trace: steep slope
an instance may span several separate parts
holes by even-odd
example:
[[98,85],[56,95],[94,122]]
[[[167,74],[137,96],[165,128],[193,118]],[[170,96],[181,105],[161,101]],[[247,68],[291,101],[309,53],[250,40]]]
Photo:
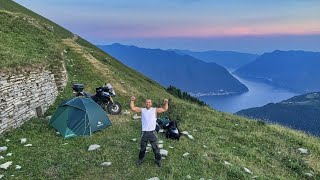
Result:
[[320,91],[320,52],[293,51],[281,51],[277,50],[270,53],[266,53],[257,58],[255,61],[237,70],[235,74],[241,77],[250,78],[264,81],[273,85],[284,88],[303,93],[308,92]]
[[236,113],[236,114],[252,118],[261,119],[272,122],[277,123],[297,129],[302,130],[315,135],[320,136],[320,93],[310,93],[308,94],[300,95],[278,103],[271,103],[261,107],[253,108],[242,110]]
[[180,54],[190,55],[191,56],[204,61],[207,62],[213,62],[224,67],[228,69],[235,70],[241,67],[254,61],[259,55],[255,54],[237,52],[233,51],[217,51],[215,50],[198,52],[194,51],[184,50],[172,50]]
[[[67,87],[58,97],[54,106],[46,114],[51,115],[59,103],[65,99],[73,96],[70,85],[74,82],[80,82],[85,84],[87,90],[92,92],[95,87],[107,81],[114,85],[124,109],[129,109],[128,100],[131,95],[136,95],[138,99],[137,105],[143,105],[143,98],[150,97],[154,100],[155,105],[162,103],[162,98],[170,98],[170,111],[166,114],[175,119],[179,119],[181,129],[189,131],[195,138],[193,141],[183,136],[180,141],[167,141],[163,135],[159,133],[159,138],[165,141],[164,148],[170,151],[160,170],[153,164],[153,156],[149,153],[141,168],[135,167],[139,144],[130,139],[140,137],[140,121],[131,120],[132,111],[130,115],[109,116],[114,125],[89,137],[82,137],[64,140],[49,126],[45,118],[36,118],[27,122],[21,127],[0,136],[0,146],[7,146],[8,150],[0,153],[5,158],[0,160],[0,165],[10,160],[14,163],[6,170],[0,168],[0,173],[6,179],[14,178],[19,179],[145,179],[157,176],[161,179],[183,179],[190,175],[195,179],[205,178],[222,179],[249,179],[257,175],[262,179],[304,179],[309,177],[304,173],[311,173],[314,179],[320,179],[320,139],[278,126],[270,125],[223,113],[218,112],[207,107],[201,107],[176,98],[167,93],[163,87],[139,73],[129,68],[83,39],[69,36],[63,38],[54,31],[53,35],[57,49],[52,49],[56,54],[60,54],[67,68],[69,77]],[[17,17],[21,18],[30,16],[25,9],[12,1],[0,0],[2,8],[10,7],[4,13],[10,13],[10,8],[21,9],[19,13],[7,20],[14,24],[7,24],[8,28],[16,28],[28,37],[29,32],[17,25],[13,19]],[[92,144],[100,144],[101,148],[96,151],[88,152],[87,147]],[[25,137],[32,146],[27,148],[20,143],[20,139]],[[296,150],[301,147],[309,149],[308,154],[302,154]],[[104,161],[109,161],[113,164],[108,167],[99,166]],[[41,53],[31,54],[28,58],[39,57]],[[250,169],[253,174],[245,173],[244,167]],[[187,158],[181,155],[187,152],[191,153]],[[17,36],[11,35],[11,40],[16,41]],[[34,41],[35,45],[40,46],[41,41]],[[16,164],[22,166],[20,170],[15,169]],[[35,17],[39,24],[45,22]],[[228,161],[232,165],[226,165],[223,161]],[[12,156],[4,156],[8,153],[13,153]],[[30,22],[23,21],[24,26]],[[39,63],[39,66],[47,64]],[[0,44],[4,43],[1,38]],[[169,146],[175,147],[170,150]],[[1,15],[0,19],[5,17]]]
[[234,94],[247,91],[248,89],[222,67],[214,63],[206,63],[202,61],[186,55],[179,55],[174,52],[157,49],[151,49],[139,48],[135,46],[127,46],[119,44],[112,44],[114,45],[97,46],[116,58],[119,59],[125,64],[135,69],[166,87],[170,85],[174,85],[183,90],[188,92],[206,94]]

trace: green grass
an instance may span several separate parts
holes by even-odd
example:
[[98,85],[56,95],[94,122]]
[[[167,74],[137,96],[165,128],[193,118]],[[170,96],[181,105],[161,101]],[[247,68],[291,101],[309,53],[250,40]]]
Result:
[[0,0],[0,10],[4,10],[17,13],[21,13],[25,15],[33,18],[40,22],[40,23],[48,25],[53,27],[54,29],[54,34],[57,36],[61,38],[65,38],[72,37],[73,35],[71,32],[47,19],[38,14],[37,14],[30,10],[25,8],[17,3],[13,1],[9,0]]
[[[47,111],[46,115],[51,115],[61,101],[73,96],[71,88],[72,82],[85,83],[86,90],[93,93],[96,86],[109,82],[115,86],[119,101],[125,110],[129,109],[129,97],[135,94],[138,98],[137,106],[143,106],[143,99],[150,96],[158,106],[164,98],[170,98],[169,112],[165,114],[179,121],[180,129],[189,131],[194,137],[195,141],[182,136],[180,141],[166,140],[163,134],[159,134],[159,139],[164,140],[164,148],[170,151],[168,157],[162,161],[163,166],[159,168],[153,163],[153,153],[148,153],[145,161],[140,169],[134,165],[138,155],[139,142],[134,142],[130,139],[140,137],[141,122],[131,118],[134,113],[129,115],[109,116],[114,125],[102,131],[94,133],[92,137],[78,137],[64,140],[61,136],[56,134],[54,129],[48,126],[48,122],[40,118],[35,118],[27,122],[21,127],[6,133],[0,136],[0,146],[7,146],[9,150],[0,153],[2,157],[11,152],[13,156],[0,160],[0,164],[9,161],[13,161],[13,165],[7,170],[0,169],[0,174],[4,174],[6,179],[14,178],[19,179],[146,179],[156,176],[162,179],[186,179],[186,175],[191,175],[193,179],[205,178],[220,179],[250,179],[254,176],[259,176],[258,179],[307,179],[306,173],[312,171],[314,175],[313,179],[320,179],[320,139],[276,125],[270,125],[213,110],[208,107],[199,106],[172,96],[161,86],[119,62],[84,40],[76,40],[82,47],[83,51],[79,51],[61,42],[58,35],[54,33],[51,41],[53,49],[53,54],[59,54],[63,48],[68,50],[64,57],[69,78],[67,86],[64,91],[60,93],[54,105]],[[104,74],[85,58],[83,53],[90,53],[103,64],[108,75]],[[96,151],[88,152],[87,148],[92,144],[99,144],[103,147]],[[20,138],[26,137],[33,147],[25,147],[20,144]],[[20,28],[27,26],[23,20],[16,30],[21,32],[21,37],[29,35]],[[298,153],[297,148],[307,148],[310,153],[305,155]],[[7,31],[6,35],[15,42],[19,37]],[[106,161],[112,162],[111,167],[101,167],[100,164]],[[14,54],[24,54],[18,49],[7,49]],[[253,176],[244,172],[244,166],[252,171]],[[32,57],[40,56],[44,53],[35,51]],[[15,165],[22,165],[22,170],[15,170]],[[186,157],[181,156],[186,152],[190,152],[190,156]],[[232,165],[224,165],[224,161],[229,161]],[[1,46],[8,46],[7,42]],[[167,148],[172,145],[174,149]],[[8,138],[11,142],[5,142]],[[203,145],[209,147],[204,149]],[[1,48],[0,53],[4,53]]]
[[38,64],[45,64],[54,62],[59,53],[56,46],[58,39],[53,33],[45,29],[44,25],[36,21],[31,21],[29,16],[22,15],[18,13],[10,13],[6,11],[0,11],[0,53],[0,67],[13,67],[29,65]]

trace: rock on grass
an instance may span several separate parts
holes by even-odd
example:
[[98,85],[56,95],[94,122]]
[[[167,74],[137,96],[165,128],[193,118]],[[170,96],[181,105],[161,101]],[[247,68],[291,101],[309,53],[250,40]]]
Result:
[[247,169],[249,168],[244,167],[244,171],[249,174],[254,174],[250,171],[252,170]]
[[190,155],[191,154],[187,152],[183,154],[183,157],[186,157]]
[[27,142],[27,139],[25,138],[21,138],[20,140],[21,144],[23,144]]
[[304,148],[298,148],[298,151],[302,154],[308,154],[308,150]]
[[168,151],[164,149],[160,149],[160,154],[163,156],[167,156],[168,155]]
[[160,180],[160,178],[158,177],[154,177],[147,179],[148,180]]
[[101,146],[97,144],[92,144],[94,145],[90,145],[88,149],[88,151],[92,151],[100,148]]
[[1,147],[0,148],[0,152],[6,151],[8,148],[5,146]]
[[8,161],[8,162],[1,164],[0,167],[1,169],[5,169],[5,170],[12,165],[12,161]]
[[313,177],[313,174],[311,173],[305,173],[305,175],[309,177]]
[[195,138],[191,135],[188,135],[189,140],[190,139],[194,139]]
[[103,166],[111,166],[112,163],[110,162],[104,162],[99,165]]
[[185,131],[182,131],[181,134],[185,135],[189,135],[189,132]]

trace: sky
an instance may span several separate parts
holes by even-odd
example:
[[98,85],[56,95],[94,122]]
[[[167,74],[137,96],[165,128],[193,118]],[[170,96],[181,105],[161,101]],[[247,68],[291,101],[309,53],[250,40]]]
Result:
[[320,0],[224,0],[107,0],[14,0],[20,4],[44,16],[95,44],[104,44],[119,43],[151,48],[174,49],[186,49],[198,51],[211,50],[230,50],[255,53],[260,53],[272,51],[276,49],[287,50],[299,50],[320,51],[320,5]]

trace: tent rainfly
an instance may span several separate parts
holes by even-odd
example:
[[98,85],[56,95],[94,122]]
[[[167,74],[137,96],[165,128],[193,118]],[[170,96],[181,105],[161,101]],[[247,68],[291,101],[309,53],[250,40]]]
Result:
[[90,136],[93,132],[104,129],[108,126],[112,125],[104,110],[90,98],[77,97],[72,99],[65,101],[61,104],[59,106],[53,115],[50,120],[49,125],[56,129],[64,138],[68,138],[76,136]]

